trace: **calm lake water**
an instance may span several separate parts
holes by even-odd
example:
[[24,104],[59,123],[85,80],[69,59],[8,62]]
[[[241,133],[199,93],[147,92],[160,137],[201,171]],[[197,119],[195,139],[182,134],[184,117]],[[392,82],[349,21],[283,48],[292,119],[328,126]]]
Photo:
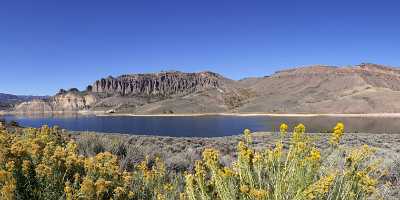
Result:
[[80,115],[58,116],[21,116],[7,115],[0,117],[9,121],[13,120],[26,127],[39,127],[45,124],[52,126],[57,125],[63,128],[74,131],[91,131],[111,133],[121,133],[143,135],[178,136],[209,137],[233,135],[241,133],[243,129],[248,128],[253,131],[279,131],[279,126],[283,121],[291,127],[299,123],[305,124],[308,132],[325,132],[331,129],[339,121],[345,123],[347,132],[391,133],[400,133],[400,118],[364,117],[282,117],[260,116],[245,117],[241,116],[226,116],[166,117],[134,116],[84,116]]

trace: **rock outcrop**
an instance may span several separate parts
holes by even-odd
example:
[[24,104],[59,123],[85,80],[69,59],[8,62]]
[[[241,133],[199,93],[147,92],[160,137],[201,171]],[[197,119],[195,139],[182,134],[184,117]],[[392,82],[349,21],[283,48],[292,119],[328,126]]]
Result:
[[219,88],[221,85],[221,76],[215,73],[209,72],[193,73],[171,72],[160,72],[162,73],[146,74],[123,75],[116,78],[112,77],[104,78],[95,82],[92,86],[92,91],[97,93],[118,94],[125,96],[160,96],[167,97],[175,95],[182,95],[189,94],[194,92],[212,88]]
[[49,102],[48,101],[35,99],[36,100],[26,101],[28,102],[23,102],[17,105],[15,109],[17,112],[24,113],[45,113],[52,112],[53,110]]
[[92,94],[84,94],[76,92],[65,92],[67,93],[58,94],[46,100],[37,99],[21,103],[16,106],[15,109],[16,112],[26,113],[33,112],[45,113],[52,112],[73,112],[85,110],[89,110],[90,106],[97,102],[97,97]]
[[15,106],[16,105],[22,102],[24,102],[33,100],[37,99],[42,100],[49,98],[46,96],[38,96],[20,95],[16,95],[0,93],[0,111],[3,110],[10,110],[14,108]]
[[77,92],[66,92],[68,93],[61,94],[54,96],[51,100],[51,105],[54,111],[73,111],[86,110],[90,109],[90,106],[95,104],[97,102],[98,98],[93,94],[81,94]]

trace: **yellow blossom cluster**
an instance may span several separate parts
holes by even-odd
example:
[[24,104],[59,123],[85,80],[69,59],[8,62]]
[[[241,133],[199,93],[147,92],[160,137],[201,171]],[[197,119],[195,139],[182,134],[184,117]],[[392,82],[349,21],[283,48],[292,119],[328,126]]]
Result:
[[298,125],[294,127],[293,133],[292,140],[294,143],[302,142],[303,138],[304,140],[303,136],[305,132],[305,126],[302,124],[298,124]]
[[219,154],[217,150],[213,149],[205,149],[203,152],[203,158],[206,164],[210,166],[214,165],[218,162],[219,158]]
[[249,129],[245,129],[243,132],[246,144],[247,143],[251,143],[252,141],[251,131]]
[[282,137],[286,136],[288,128],[288,125],[284,123],[283,122],[280,126],[280,131],[281,137]]
[[335,180],[336,175],[337,174],[333,173],[326,176],[322,177],[317,181],[309,186],[304,192],[305,196],[309,199],[311,200],[316,199],[320,199],[325,196],[329,192],[334,180]]
[[338,145],[339,143],[340,138],[343,136],[344,130],[344,124],[342,123],[337,123],[333,130],[332,134],[329,140],[329,143],[332,145]]

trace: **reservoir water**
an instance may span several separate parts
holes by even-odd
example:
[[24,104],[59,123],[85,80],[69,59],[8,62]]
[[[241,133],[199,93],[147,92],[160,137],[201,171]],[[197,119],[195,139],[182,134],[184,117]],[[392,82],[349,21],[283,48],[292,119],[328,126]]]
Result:
[[119,133],[143,135],[175,136],[206,137],[213,137],[240,134],[246,128],[255,131],[279,131],[279,125],[284,122],[291,127],[299,123],[304,123],[308,132],[326,132],[331,130],[337,122],[343,122],[346,127],[346,132],[390,133],[400,133],[400,118],[390,117],[386,118],[382,117],[289,117],[263,116],[175,116],[171,117],[141,116],[105,116],[83,115],[45,115],[25,116],[5,115],[0,118],[4,118],[8,121],[17,121],[21,126],[28,127],[39,127],[45,124],[51,126],[57,125],[65,129],[73,131],[92,131],[110,133]]

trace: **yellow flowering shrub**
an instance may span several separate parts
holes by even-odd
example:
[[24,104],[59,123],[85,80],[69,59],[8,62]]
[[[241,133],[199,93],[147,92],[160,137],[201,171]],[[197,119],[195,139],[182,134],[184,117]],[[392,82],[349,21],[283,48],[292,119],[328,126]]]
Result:
[[86,157],[79,155],[76,143],[63,136],[57,127],[51,128],[44,126],[36,130],[32,128],[24,129],[19,133],[8,133],[5,129],[0,130],[0,199],[62,199],[73,200],[77,199],[81,200],[100,199],[153,199],[153,197],[163,197],[170,198],[176,195],[176,186],[167,182],[165,168],[163,162],[159,159],[152,165],[150,169],[145,168],[132,172],[121,171],[117,157],[108,152],[100,153],[93,157]]
[[[275,200],[287,200],[336,199],[347,200],[366,199],[376,194],[377,178],[378,171],[376,165],[372,166],[369,161],[373,151],[365,145],[348,152],[343,149],[342,153],[347,155],[344,166],[336,165],[329,168],[323,165],[323,161],[329,155],[324,155],[313,143],[311,138],[305,135],[305,127],[302,123],[295,127],[289,144],[285,147],[283,140],[286,135],[288,126],[283,123],[280,128],[281,140],[276,143],[275,147],[259,152],[251,149],[251,136],[248,130],[244,132],[244,139],[238,145],[237,159],[230,168],[220,164],[218,151],[211,149],[206,149],[203,154],[203,160],[196,163],[195,174],[186,174],[186,183],[184,199],[219,199],[224,200],[239,199],[248,200],[252,199]],[[344,132],[344,126],[338,122],[329,141],[332,145],[328,154],[342,149],[338,148],[339,140]]]
[[[0,130],[0,199],[53,199],[82,200],[154,199],[211,200],[215,199],[226,200],[238,199],[243,200],[288,200],[295,199],[299,200],[312,199],[365,199],[377,194],[379,167],[377,162],[369,162],[375,150],[365,145],[348,151],[340,147],[339,143],[344,131],[343,123],[337,123],[329,140],[331,151],[321,152],[314,144],[312,139],[305,134],[305,126],[300,124],[295,127],[287,143],[283,140],[290,135],[286,123],[280,126],[280,139],[273,147],[258,151],[254,150],[251,131],[247,129],[243,132],[243,140],[238,143],[237,148],[236,159],[231,166],[224,166],[220,161],[220,154],[217,150],[208,148],[203,151],[201,160],[196,161],[193,171],[182,174],[167,171],[164,163],[158,158],[151,160],[147,157],[130,172],[121,170],[118,157],[108,152],[103,152],[91,157],[84,157],[79,154],[77,144],[66,136],[56,127],[51,128],[46,126],[38,129],[28,128],[15,133],[9,133],[4,128]],[[324,162],[330,153],[337,151],[344,155],[336,165],[325,165]]]

